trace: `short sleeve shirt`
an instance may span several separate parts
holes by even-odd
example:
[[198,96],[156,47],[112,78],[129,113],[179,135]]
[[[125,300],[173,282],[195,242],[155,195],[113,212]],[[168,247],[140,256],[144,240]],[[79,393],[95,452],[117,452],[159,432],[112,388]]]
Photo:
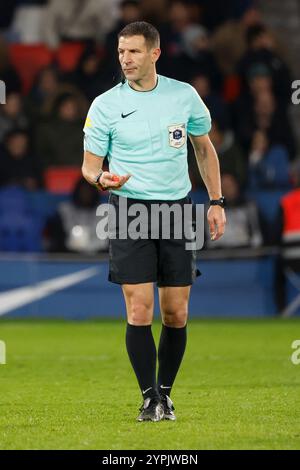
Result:
[[84,149],[96,155],[108,158],[110,172],[119,175],[130,173],[131,177],[121,189],[112,191],[113,193],[130,198],[156,200],[174,200],[184,198],[192,188],[188,172],[187,153],[187,138],[188,134],[199,136],[206,134],[210,131],[211,123],[210,113],[195,89],[189,84],[158,75],[157,85],[154,89],[144,92],[134,90],[127,81],[119,84],[96,98],[90,107],[84,128]]

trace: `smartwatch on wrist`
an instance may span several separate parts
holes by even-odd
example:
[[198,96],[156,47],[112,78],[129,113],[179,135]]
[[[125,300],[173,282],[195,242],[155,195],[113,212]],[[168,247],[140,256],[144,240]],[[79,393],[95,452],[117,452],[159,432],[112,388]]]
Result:
[[223,196],[218,199],[214,200],[210,200],[210,206],[214,206],[217,205],[223,208],[227,207],[226,206],[226,201],[224,196]]

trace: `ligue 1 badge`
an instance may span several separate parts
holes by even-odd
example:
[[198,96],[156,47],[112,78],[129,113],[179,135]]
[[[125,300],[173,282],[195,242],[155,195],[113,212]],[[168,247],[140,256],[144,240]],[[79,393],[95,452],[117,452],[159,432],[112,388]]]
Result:
[[186,140],[186,128],[185,124],[176,124],[174,125],[168,126],[169,136],[169,144],[171,147],[178,148],[182,147],[185,144]]

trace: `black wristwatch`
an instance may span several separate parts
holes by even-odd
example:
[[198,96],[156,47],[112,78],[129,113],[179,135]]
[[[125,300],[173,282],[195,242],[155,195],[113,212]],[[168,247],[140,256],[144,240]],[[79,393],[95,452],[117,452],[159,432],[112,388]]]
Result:
[[94,183],[97,184],[99,184],[99,181],[104,171],[101,169],[99,173],[95,179],[94,178]]
[[210,206],[218,205],[223,208],[227,207],[226,206],[226,201],[224,196],[223,196],[218,199],[214,200],[210,200]]

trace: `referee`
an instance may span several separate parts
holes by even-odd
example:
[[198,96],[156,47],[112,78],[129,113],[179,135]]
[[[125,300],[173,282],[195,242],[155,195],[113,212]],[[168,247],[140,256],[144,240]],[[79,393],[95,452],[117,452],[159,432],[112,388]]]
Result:
[[[187,135],[192,142],[200,172],[206,186],[211,203],[207,215],[212,240],[216,240],[222,236],[225,227],[224,200],[221,193],[219,162],[214,148],[208,136],[211,126],[210,114],[197,92],[188,84],[156,74],[156,63],[161,54],[159,33],[151,24],[144,22],[134,22],[126,26],[118,35],[118,49],[119,59],[125,79],[116,86],[96,98],[90,107],[84,129],[84,157],[82,172],[87,181],[101,189],[110,190],[109,202],[118,214],[126,198],[127,207],[140,202],[150,211],[153,204],[191,204],[189,193],[191,189],[187,161]],[[178,239],[174,237],[175,222],[172,224],[169,240],[161,236],[157,239],[142,237],[138,239],[118,237],[118,225],[116,225],[116,236],[110,239],[109,281],[122,285],[127,314],[126,347],[143,396],[143,402],[137,421],[175,420],[174,407],[170,398],[171,390],[186,348],[188,307],[191,286],[199,272],[196,268],[194,251],[186,249],[186,238]],[[158,286],[162,325],[161,335],[157,352],[151,329],[154,306],[154,281]],[[110,171],[102,171],[103,160],[107,155]],[[156,365],[158,355],[158,374],[156,378]],[[126,213],[127,223],[131,219]]]

